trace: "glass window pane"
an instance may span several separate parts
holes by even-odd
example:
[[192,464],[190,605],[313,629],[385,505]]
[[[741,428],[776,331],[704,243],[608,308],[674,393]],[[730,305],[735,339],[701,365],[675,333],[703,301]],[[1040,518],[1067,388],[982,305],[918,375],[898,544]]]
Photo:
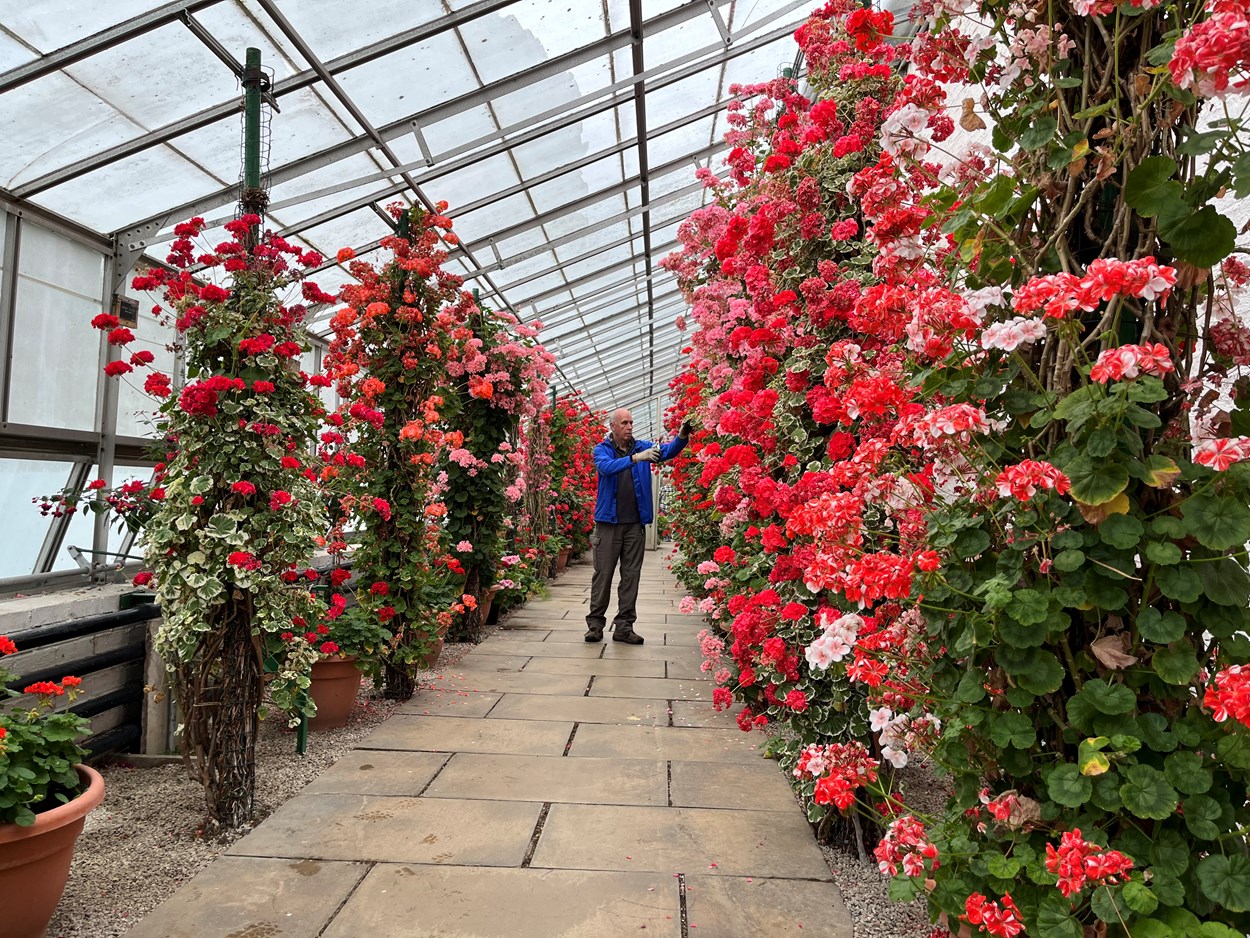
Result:
[[36,497],[56,494],[66,485],[71,467],[70,462],[31,460],[5,458],[0,460],[0,504],[7,506],[5,536],[0,542],[0,578],[31,574],[52,519],[43,517],[33,501]]

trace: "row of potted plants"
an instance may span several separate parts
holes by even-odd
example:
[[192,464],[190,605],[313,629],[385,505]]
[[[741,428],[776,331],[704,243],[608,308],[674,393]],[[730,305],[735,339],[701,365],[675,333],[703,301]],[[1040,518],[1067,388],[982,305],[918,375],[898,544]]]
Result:
[[[695,413],[704,427],[674,468],[678,572],[713,622],[703,642],[717,707],[735,707],[741,727],[784,724],[773,744],[824,833],[873,856],[898,899],[924,898],[939,934],[1063,937],[1110,934],[1231,938],[1250,929],[1249,672],[1250,411],[1245,407],[1250,331],[1238,313],[1250,275],[1221,196],[1248,187],[1245,128],[1229,102],[1250,90],[1244,4],[1074,2],[1027,8],[991,3],[918,5],[911,41],[894,40],[891,14],[833,0],[797,31],[814,96],[785,79],[738,90],[748,101],[731,112],[727,174],[703,173],[716,198],[681,227],[682,250],[669,260],[691,299],[691,364],[673,383],[672,425]],[[933,763],[953,792],[944,811],[925,812],[914,802],[903,767],[917,758]]]

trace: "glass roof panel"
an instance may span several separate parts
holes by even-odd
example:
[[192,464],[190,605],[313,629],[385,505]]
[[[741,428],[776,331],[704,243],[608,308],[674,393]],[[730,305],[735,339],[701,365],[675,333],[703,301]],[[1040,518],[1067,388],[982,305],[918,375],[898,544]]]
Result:
[[137,136],[143,128],[118,113],[115,109],[59,71],[0,94],[0,125],[11,128],[21,128],[21,132],[0,134],[0,180],[8,188]]
[[165,147],[157,147],[135,155],[127,161],[125,174],[108,167],[84,175],[38,195],[33,201],[100,232],[110,232],[124,227],[136,219],[155,214],[171,206],[179,204],[190,194],[213,191],[222,185],[221,181],[206,174]]
[[366,15],[328,15],[324,0],[281,0],[282,13],[302,36],[318,53],[323,61],[334,58],[444,16],[441,4],[426,0],[414,3],[410,0],[369,0]]
[[460,31],[484,82],[492,82],[594,41],[603,35],[602,18],[598,4],[571,4],[565,0],[521,0],[488,17],[481,17],[462,26]]
[[348,215],[305,230],[306,237],[328,256],[332,256],[339,248],[347,246],[354,247],[370,243],[382,238],[392,230],[377,214],[368,209],[360,209]]
[[529,191],[539,212],[548,212],[588,194],[608,189],[622,182],[619,160],[614,155],[597,161],[574,172],[565,174],[533,187]]
[[443,154],[468,140],[474,140],[480,137],[498,138],[498,128],[487,106],[483,104],[448,117],[430,125],[422,125],[421,130],[436,160]]
[[[454,214],[459,206],[502,191],[519,183],[520,178],[507,154],[499,154],[474,163],[470,166],[447,173],[429,181],[428,188],[440,198],[450,203],[450,211]],[[414,172],[414,177],[421,186],[426,187],[419,172]]]
[[580,210],[553,218],[544,225],[550,235],[557,237],[615,217],[625,210],[624,201],[619,195],[602,199]]
[[691,110],[692,102],[698,102],[699,107],[717,100],[721,69],[714,67],[703,69],[684,79],[647,92],[647,112],[649,124],[659,127],[680,118]]
[[25,64],[39,57],[36,53],[26,47],[7,33],[0,31],[0,72],[7,71]]
[[[455,221],[455,229],[463,241],[473,245],[509,227],[535,218],[529,202],[522,192],[503,199],[495,201],[467,214],[460,214]],[[451,200],[447,197],[457,195],[443,190],[440,197]]]
[[41,0],[37,3],[9,5],[4,12],[5,28],[42,53],[51,52],[149,11],[153,4],[148,0],[119,0],[105,4],[84,4],[77,0]]
[[[476,89],[477,84],[453,32],[443,32],[342,73],[338,77],[342,87],[360,107],[367,118],[377,126],[392,122]],[[322,17],[329,23],[339,20],[366,19],[375,22],[377,18],[371,8],[369,17]]]
[[[264,19],[265,29],[259,27],[255,19],[237,2],[220,2],[196,12],[194,16],[219,43],[241,61],[245,60],[245,51],[249,46],[260,49],[262,66],[271,71],[276,82],[307,69],[309,64],[285,38],[277,39],[277,30]],[[283,10],[287,12],[288,4],[283,2]]]
[[540,228],[536,227],[529,230],[497,242],[497,248],[505,259],[528,251],[537,248],[546,246],[549,239]]

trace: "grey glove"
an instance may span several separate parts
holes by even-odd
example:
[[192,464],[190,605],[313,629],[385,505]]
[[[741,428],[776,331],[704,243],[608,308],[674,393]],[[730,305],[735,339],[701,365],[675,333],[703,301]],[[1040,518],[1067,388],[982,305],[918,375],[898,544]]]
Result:
[[641,462],[644,461],[652,463],[659,462],[661,458],[660,448],[657,446],[634,454],[635,461]]

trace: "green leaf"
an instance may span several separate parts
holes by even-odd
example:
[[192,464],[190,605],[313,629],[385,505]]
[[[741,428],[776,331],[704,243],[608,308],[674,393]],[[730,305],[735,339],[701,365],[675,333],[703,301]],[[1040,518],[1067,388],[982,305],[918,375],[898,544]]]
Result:
[[1132,916],[1123,897],[1121,886],[1103,886],[1094,887],[1090,897],[1090,908],[1100,920],[1109,924],[1117,924],[1126,920]]
[[1070,901],[1062,896],[1055,894],[1050,894],[1038,906],[1035,928],[1031,930],[1040,938],[1082,938],[1084,930],[1079,920],[1071,914]]
[[1124,884],[1122,895],[1125,904],[1134,911],[1140,914],[1151,914],[1158,906],[1159,902],[1151,890],[1143,883],[1136,880],[1132,880]]
[[1191,849],[1186,840],[1175,830],[1166,828],[1156,832],[1153,842],[1150,847],[1149,861],[1157,873],[1164,873],[1173,877],[1179,877],[1190,867]]
[[1081,774],[1077,765],[1069,763],[1064,763],[1053,770],[1047,780],[1047,789],[1049,797],[1055,802],[1068,807],[1078,807],[1086,803],[1092,795],[1093,787],[1091,780]]
[[1242,912],[1250,910],[1250,858],[1243,855],[1226,856],[1213,854],[1199,862],[1196,873],[1204,894],[1213,902],[1229,911]]
[[1180,507],[1185,516],[1185,525],[1199,542],[1212,550],[1226,550],[1240,547],[1250,540],[1250,509],[1237,499],[1214,494],[1204,494],[1189,499]]
[[1123,194],[1126,203],[1141,215],[1152,217],[1182,202],[1182,189],[1176,178],[1178,167],[1174,160],[1163,156],[1156,156],[1145,159],[1128,174]]
[[1045,595],[1036,590],[1026,588],[1015,590],[1005,610],[1017,621],[1026,625],[1044,622],[1048,616],[1048,601]]
[[1137,700],[1136,696],[1130,688],[1118,683],[1111,684],[1101,678],[1086,681],[1076,696],[1087,699],[1096,712],[1111,715],[1128,713],[1136,706]]
[[1002,879],[1014,879],[1023,866],[1020,860],[997,853],[990,856],[987,862],[987,868],[990,875]]
[[1127,549],[1136,547],[1144,533],[1144,526],[1139,520],[1131,515],[1112,515],[1104,520],[1098,527],[1099,534],[1104,543],[1120,549]]
[[953,545],[953,551],[960,559],[970,559],[983,553],[990,546],[990,536],[986,531],[980,528],[966,529],[957,537]]
[[1036,742],[1036,733],[1032,719],[1024,714],[1016,712],[1007,712],[997,715],[990,728],[990,736],[996,745],[1003,747],[1009,746],[1019,749],[1027,749]]
[[1170,565],[1178,563],[1183,559],[1183,554],[1179,547],[1173,542],[1164,542],[1152,541],[1145,545],[1144,552],[1147,559],[1155,563],[1163,565]]
[[1176,809],[1178,802],[1177,794],[1162,772],[1147,765],[1139,764],[1128,767],[1123,774],[1127,780],[1121,785],[1120,792],[1126,808],[1136,816],[1158,820],[1162,820],[1170,816]]
[[1158,650],[1153,654],[1152,664],[1154,671],[1167,683],[1180,686],[1189,684],[1199,669],[1197,658],[1192,647],[1186,642],[1181,642]]
[[1061,572],[1065,573],[1074,571],[1081,568],[1085,563],[1085,555],[1083,551],[1074,549],[1070,549],[1061,551],[1053,557],[1053,562],[1054,568]]
[[1101,505],[1111,500],[1125,490],[1129,481],[1129,474],[1126,467],[1118,463],[1096,462],[1088,456],[1082,454],[1068,464],[1066,471],[1072,484],[1071,491],[1072,497],[1088,505]]
[[1237,229],[1233,222],[1210,205],[1206,205],[1191,214],[1162,215],[1158,226],[1159,236],[1172,246],[1178,258],[1200,268],[1208,268],[1220,262],[1235,249]]
[[1019,146],[1026,151],[1039,149],[1053,138],[1058,128],[1058,122],[1056,118],[1046,114],[1032,122],[1019,138]]
[[1163,612],[1152,607],[1141,611],[1136,622],[1138,630],[1143,639],[1160,644],[1169,644],[1180,639],[1186,633],[1186,621],[1179,613],[1172,611]]
[[1190,565],[1158,566],[1155,574],[1156,584],[1162,593],[1169,598],[1182,602],[1195,602],[1202,594],[1202,582]]
[[1209,790],[1213,782],[1212,773],[1203,766],[1203,758],[1195,752],[1182,751],[1169,754],[1164,761],[1164,771],[1170,783],[1180,791],[1190,795],[1202,794]]
[[1221,832],[1215,822],[1221,817],[1222,811],[1219,804],[1215,799],[1205,795],[1196,795],[1184,801],[1184,818],[1186,826],[1193,835],[1202,840],[1216,840]]
[[1026,690],[1039,696],[1055,692],[1062,686],[1066,672],[1052,652],[1043,650],[1030,653],[1030,666],[1026,671],[1016,676],[1017,683]]
[[1244,608],[1250,598],[1250,576],[1240,564],[1230,558],[1223,558],[1216,560],[1207,560],[1196,565],[1203,586],[1206,599],[1218,605]]

